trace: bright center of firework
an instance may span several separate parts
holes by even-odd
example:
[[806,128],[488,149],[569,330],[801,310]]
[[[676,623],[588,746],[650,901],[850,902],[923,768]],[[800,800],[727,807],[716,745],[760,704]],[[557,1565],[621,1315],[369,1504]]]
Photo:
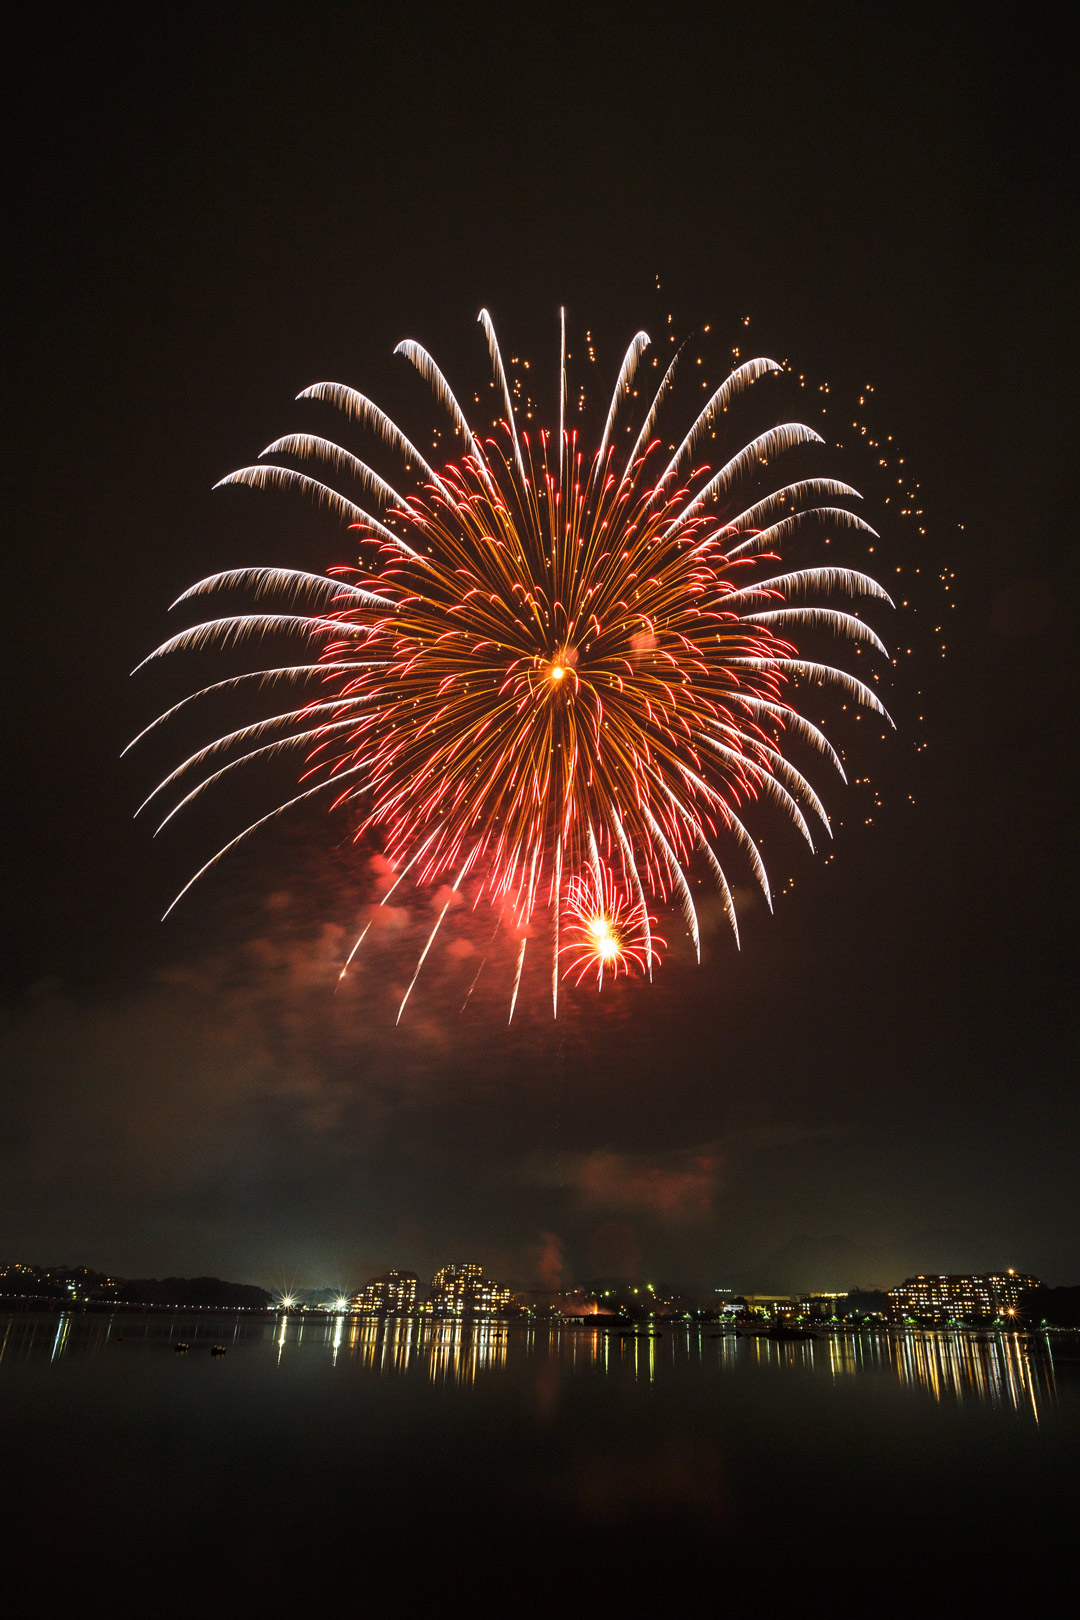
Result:
[[609,919],[601,915],[597,915],[588,920],[587,929],[597,954],[605,961],[613,961],[619,955],[619,942],[618,937]]
[[564,665],[554,664],[551,669],[551,678],[555,681],[561,681],[566,675],[566,669]]

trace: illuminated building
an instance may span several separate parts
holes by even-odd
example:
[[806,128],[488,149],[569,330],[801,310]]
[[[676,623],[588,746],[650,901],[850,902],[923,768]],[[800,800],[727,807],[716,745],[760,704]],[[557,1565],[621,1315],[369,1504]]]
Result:
[[433,1278],[431,1306],[433,1315],[443,1317],[461,1317],[467,1315],[490,1315],[506,1310],[510,1305],[511,1290],[485,1277],[481,1266],[474,1263],[445,1265]]
[[817,1292],[800,1296],[800,1304],[805,1315],[820,1319],[834,1319],[838,1315],[840,1302],[847,1297],[846,1291],[839,1292]]
[[353,1309],[363,1314],[400,1316],[412,1314],[416,1311],[418,1278],[415,1273],[392,1269],[370,1280],[361,1293],[354,1297]]
[[890,1310],[902,1317],[956,1320],[1016,1316],[1023,1292],[1040,1286],[1039,1278],[1009,1270],[1003,1273],[921,1275],[909,1278],[888,1292]]
[[844,1293],[817,1292],[797,1295],[785,1295],[756,1293],[744,1295],[745,1309],[753,1314],[783,1321],[791,1321],[803,1319],[829,1320],[836,1316],[839,1302],[846,1297]]

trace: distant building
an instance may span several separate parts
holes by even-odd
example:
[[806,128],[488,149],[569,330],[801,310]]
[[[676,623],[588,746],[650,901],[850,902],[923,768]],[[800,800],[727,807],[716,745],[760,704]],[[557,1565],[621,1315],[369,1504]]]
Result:
[[392,1269],[370,1280],[361,1293],[354,1297],[352,1308],[362,1314],[399,1316],[412,1314],[416,1311],[418,1279],[415,1273]]
[[1039,1278],[1009,1270],[1003,1273],[921,1275],[909,1278],[888,1292],[889,1310],[902,1317],[957,1320],[976,1318],[1008,1317],[1017,1314],[1021,1296],[1026,1290],[1040,1287]]
[[805,1319],[828,1320],[836,1316],[839,1304],[845,1297],[844,1293],[820,1292],[794,1295],[764,1294],[760,1293],[744,1295],[745,1309],[753,1314],[780,1321],[793,1321]]
[[846,1296],[846,1291],[834,1292],[830,1291],[799,1295],[800,1310],[805,1316],[820,1320],[830,1320],[838,1316],[841,1304]]
[[838,1314],[846,1319],[860,1320],[872,1317],[883,1317],[889,1310],[888,1294],[882,1289],[865,1289],[855,1285],[838,1303]]
[[481,1266],[474,1263],[445,1265],[433,1279],[431,1293],[431,1311],[435,1317],[462,1317],[468,1315],[490,1315],[508,1309],[511,1299],[511,1290],[485,1277]]

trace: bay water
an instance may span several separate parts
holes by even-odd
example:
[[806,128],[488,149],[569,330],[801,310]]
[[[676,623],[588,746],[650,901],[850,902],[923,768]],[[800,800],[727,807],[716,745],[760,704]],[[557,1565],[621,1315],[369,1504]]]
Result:
[[476,1614],[698,1600],[814,1609],[864,1601],[1041,1600],[1074,1541],[1080,1478],[1080,1335],[1022,1336],[893,1331],[780,1342],[664,1323],[630,1329],[373,1321],[308,1314],[280,1319],[206,1312],[184,1315],[14,1314],[0,1317],[0,1524],[7,1546],[0,1572],[51,1602],[92,1589],[161,1614],[189,1614],[207,1602],[267,1615],[296,1602],[443,1603]]

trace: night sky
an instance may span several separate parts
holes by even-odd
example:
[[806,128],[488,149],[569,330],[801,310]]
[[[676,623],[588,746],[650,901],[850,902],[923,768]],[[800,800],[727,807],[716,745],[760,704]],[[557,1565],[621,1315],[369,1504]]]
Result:
[[[676,7],[637,27],[626,8],[521,8],[509,20],[468,10],[348,5],[86,8],[71,21],[44,13],[15,40],[6,92],[16,187],[8,284],[7,538],[11,894],[0,1143],[0,1259],[82,1263],[128,1275],[209,1272],[270,1285],[360,1284],[375,1270],[474,1258],[523,1286],[619,1273],[741,1289],[888,1286],[912,1271],[1018,1267],[1060,1284],[1080,1281],[1074,983],[1076,217],[1064,45],[1054,8]],[[769,828],[765,848],[780,897],[773,917],[746,898],[741,956],[712,919],[701,968],[676,947],[652,985],[569,999],[557,1026],[539,987],[507,1029],[504,967],[461,1015],[463,961],[445,952],[395,1030],[393,990],[417,955],[431,910],[403,908],[361,976],[335,996],[336,971],[378,874],[341,822],[299,814],[222,867],[163,925],[159,914],[197,865],[240,824],[242,796],[161,835],[131,815],[180,744],[119,759],[128,738],[193,685],[192,665],[128,674],[171,630],[168,603],[203,574],[249,562],[322,569],[351,556],[339,529],[298,502],[210,487],[280,434],[309,425],[292,399],[308,383],[337,378],[424,422],[423,392],[392,347],[415,336],[468,395],[486,374],[478,309],[491,309],[506,352],[528,356],[552,403],[559,305],[577,336],[592,331],[602,393],[634,331],[713,329],[830,386],[829,438],[842,440],[849,405],[872,384],[872,420],[919,482],[924,537],[867,494],[880,577],[919,563],[912,611],[873,619],[889,644],[911,646],[889,688],[897,733],[843,736],[856,786],[828,783],[832,860]],[[819,470],[867,483],[850,444]]]

